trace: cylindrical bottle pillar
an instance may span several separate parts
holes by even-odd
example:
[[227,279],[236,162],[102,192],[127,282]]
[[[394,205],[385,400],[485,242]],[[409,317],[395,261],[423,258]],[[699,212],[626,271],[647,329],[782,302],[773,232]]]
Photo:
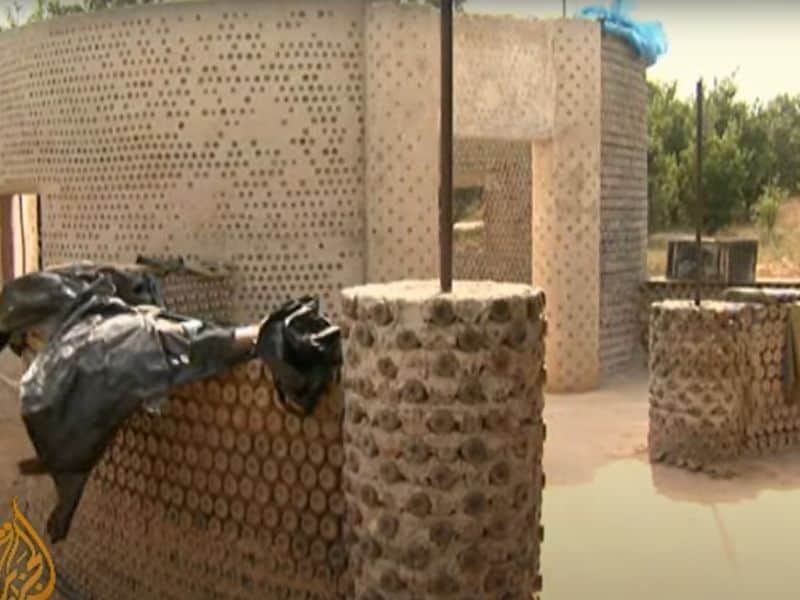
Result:
[[747,304],[723,302],[705,302],[699,307],[689,300],[657,302],[652,306],[650,328],[650,382],[649,451],[651,460],[692,468],[699,468],[738,456],[742,451],[745,439],[746,398],[750,379],[749,353],[751,329],[755,307]]
[[362,286],[343,291],[345,323],[345,450],[344,487],[348,505],[351,565],[357,599],[454,598],[529,598],[539,584],[539,558],[544,426],[542,418],[544,373],[544,294],[528,286],[482,282],[456,282],[452,293],[441,295],[436,281],[406,282]]

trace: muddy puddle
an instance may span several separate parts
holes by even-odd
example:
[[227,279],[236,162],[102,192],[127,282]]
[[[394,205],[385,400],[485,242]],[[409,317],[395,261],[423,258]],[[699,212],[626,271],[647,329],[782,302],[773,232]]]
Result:
[[646,599],[651,600],[795,600],[800,598],[800,456],[788,456],[772,460],[742,464],[733,479],[718,480],[665,467],[651,467],[642,457],[613,461],[598,468],[588,483],[548,486],[544,500],[545,541],[543,547],[544,600]]

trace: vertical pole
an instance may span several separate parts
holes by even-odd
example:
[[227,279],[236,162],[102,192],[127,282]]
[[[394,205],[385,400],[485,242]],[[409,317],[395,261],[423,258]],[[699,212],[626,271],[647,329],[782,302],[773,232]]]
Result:
[[39,271],[43,271],[43,253],[42,230],[42,199],[41,194],[37,194],[36,199],[36,233],[38,248],[38,264],[37,266]]
[[696,160],[695,171],[696,185],[695,212],[696,253],[695,274],[695,290],[694,299],[696,307],[700,305],[701,286],[704,274],[704,263],[702,249],[703,209],[703,184],[702,180],[703,168],[702,164],[703,152],[703,83],[701,78],[697,83],[696,92]]
[[452,291],[453,267],[453,217],[452,212],[453,170],[453,0],[442,0],[441,5],[441,94],[440,159],[439,218],[440,272],[440,290],[445,293]]
[[23,194],[18,194],[19,227],[19,231],[21,250],[21,271],[20,275],[25,275],[27,271],[27,258],[26,235],[24,207],[24,203],[25,203]]
[[565,18],[566,18],[567,10],[567,2],[566,0],[562,0],[562,17]]

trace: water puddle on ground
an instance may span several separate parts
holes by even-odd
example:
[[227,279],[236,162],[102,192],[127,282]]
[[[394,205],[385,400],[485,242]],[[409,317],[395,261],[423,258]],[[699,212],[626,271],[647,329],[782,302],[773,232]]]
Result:
[[800,482],[797,477],[800,458],[777,466],[751,467],[754,472],[729,480],[718,480],[665,467],[652,467],[643,459],[618,460],[595,471],[592,483],[568,486],[550,485],[545,491],[543,517],[545,532],[542,560],[544,587],[542,600],[756,600],[800,600]]

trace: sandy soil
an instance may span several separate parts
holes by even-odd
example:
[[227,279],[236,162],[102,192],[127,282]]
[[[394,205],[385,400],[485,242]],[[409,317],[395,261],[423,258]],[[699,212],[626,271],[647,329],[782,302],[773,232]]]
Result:
[[721,478],[649,464],[646,453],[647,419],[647,374],[642,369],[607,384],[604,390],[582,395],[547,396],[548,437],[545,449],[546,488],[543,509],[545,537],[542,556],[544,581],[543,600],[639,600],[742,600],[756,598],[775,600],[797,599],[800,588],[800,572],[796,564],[800,549],[800,451],[727,465]]
[[722,502],[756,498],[764,490],[793,490],[800,487],[800,452],[743,460],[724,466],[716,478],[667,467],[650,466],[647,457],[648,406],[647,401],[647,372],[640,367],[604,384],[604,389],[581,395],[548,395],[545,414],[548,430],[544,461],[549,486],[569,486],[590,484],[600,469],[616,461],[635,460],[647,465],[659,493],[677,500],[704,502]]
[[7,350],[0,354],[0,522],[4,521],[8,511],[7,504],[12,497],[13,492],[12,487],[18,481],[17,462],[21,459],[33,456],[33,451],[19,416],[19,407],[18,392],[15,383],[21,374],[22,368],[17,358]]

